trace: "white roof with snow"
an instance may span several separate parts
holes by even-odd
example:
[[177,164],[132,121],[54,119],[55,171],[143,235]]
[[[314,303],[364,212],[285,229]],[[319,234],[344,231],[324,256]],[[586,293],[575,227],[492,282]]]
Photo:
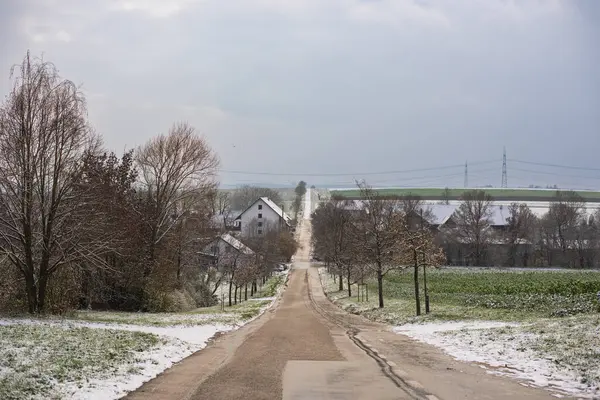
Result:
[[291,220],[291,218],[286,214],[283,211],[279,206],[270,199],[267,197],[261,197],[260,199],[268,205],[274,211],[282,218],[283,218],[285,222],[289,224]]
[[240,213],[236,219],[237,220],[241,219],[242,215],[252,207],[256,202],[261,201],[261,200],[277,214],[282,218],[287,225],[290,225],[291,218],[286,214],[283,211],[277,204],[270,199],[266,197],[261,197],[255,201],[248,207],[244,211]]
[[425,205],[424,208],[425,211],[429,211],[431,213],[432,219],[431,223],[434,225],[441,225],[445,223],[452,215],[458,207],[457,205],[449,204],[448,205],[444,204],[433,204],[431,205]]
[[233,236],[227,233],[224,234],[220,236],[221,241],[222,240],[237,250],[244,254],[249,255],[253,255],[254,251],[244,244],[239,240]]

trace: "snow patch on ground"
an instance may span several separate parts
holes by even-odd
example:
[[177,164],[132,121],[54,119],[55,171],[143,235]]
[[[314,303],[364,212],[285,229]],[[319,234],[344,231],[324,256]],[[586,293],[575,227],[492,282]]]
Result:
[[492,321],[467,321],[401,325],[394,328],[395,332],[442,349],[448,354],[461,361],[478,363],[489,373],[508,376],[526,381],[530,385],[549,389],[564,395],[572,395],[582,398],[599,398],[600,393],[596,384],[585,383],[576,371],[568,365],[559,365],[552,356],[535,351],[536,343],[540,341],[539,334],[527,330],[525,325]]
[[[220,314],[198,315],[179,315],[175,314],[155,315],[162,323],[169,324],[173,322],[173,326],[143,325],[133,317],[136,324],[131,324],[116,322],[93,322],[77,320],[28,319],[14,318],[0,319],[0,326],[38,326],[42,328],[48,327],[48,331],[59,329],[72,330],[77,328],[100,329],[115,331],[123,331],[142,332],[157,335],[160,339],[159,344],[137,352],[134,361],[119,366],[115,371],[107,372],[107,376],[87,377],[83,380],[60,382],[52,381],[52,396],[42,395],[33,398],[68,398],[78,400],[88,399],[97,400],[117,399],[138,388],[143,384],[180,361],[205,347],[207,343],[216,333],[231,331],[256,319],[275,304],[277,297],[281,295],[285,285],[281,283],[276,296],[253,299],[255,301],[270,301],[270,303],[260,308],[259,314],[245,321],[235,319],[235,323],[216,323],[212,321],[199,325],[192,323],[198,323],[205,319],[211,319]],[[11,368],[0,368],[0,380],[12,372]],[[191,325],[181,325],[181,318],[193,320]],[[86,337],[81,337],[80,343],[85,343]],[[149,317],[140,313],[139,319]],[[289,270],[282,273],[286,279]],[[122,319],[126,321],[128,316],[124,314]],[[30,371],[36,374],[40,371]]]
[[13,325],[32,325],[54,327],[65,329],[81,328],[104,329],[123,331],[134,331],[155,334],[163,339],[159,345],[136,354],[136,362],[122,366],[121,369],[108,378],[97,378],[91,377],[83,382],[68,382],[55,384],[55,392],[61,396],[67,396],[72,399],[116,399],[139,387],[145,382],[155,377],[162,372],[197,351],[205,347],[208,340],[218,332],[228,332],[236,327],[231,325],[210,325],[162,327],[84,322],[66,321],[48,321],[28,319],[19,319],[13,320],[5,319],[0,321],[0,325],[4,326]]

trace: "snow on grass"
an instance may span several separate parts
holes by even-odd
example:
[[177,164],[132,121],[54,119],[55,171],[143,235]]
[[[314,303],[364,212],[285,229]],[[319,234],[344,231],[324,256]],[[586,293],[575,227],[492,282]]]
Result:
[[450,355],[459,360],[478,363],[490,373],[505,375],[524,380],[534,386],[544,387],[559,393],[584,398],[598,398],[600,394],[600,316],[578,316],[559,320],[542,320],[528,324],[520,324],[489,321],[447,322],[404,325],[394,328],[396,332],[440,348]]
[[[116,399],[137,388],[171,366],[206,346],[207,341],[217,333],[232,330],[254,319],[274,304],[275,296],[246,302],[222,310],[218,307],[197,310],[189,313],[175,313],[155,314],[83,311],[75,313],[68,319],[49,318],[41,319],[20,318],[0,319],[0,399]],[[277,278],[277,284],[273,285],[276,294],[282,293],[284,280]]]
[[[531,385],[543,387],[565,394],[585,398],[600,398],[600,316],[596,313],[587,313],[569,317],[553,318],[543,318],[538,314],[521,312],[510,309],[490,309],[479,307],[469,307],[443,302],[444,298],[432,303],[432,313],[418,317],[414,316],[414,298],[409,295],[385,298],[385,308],[378,309],[376,295],[371,293],[368,302],[358,302],[356,297],[348,298],[346,291],[338,291],[338,285],[322,267],[320,273],[322,285],[329,298],[343,309],[384,323],[398,325],[394,331],[440,348],[459,360],[478,363],[491,373],[507,375],[527,381]],[[355,285],[352,293],[356,293]]]
[[15,320],[0,320],[0,399],[32,399],[55,398],[90,399],[114,399],[122,396],[181,360],[204,347],[206,343],[215,333],[231,330],[234,326],[222,325],[205,325],[185,327],[161,327],[50,320],[19,319]]

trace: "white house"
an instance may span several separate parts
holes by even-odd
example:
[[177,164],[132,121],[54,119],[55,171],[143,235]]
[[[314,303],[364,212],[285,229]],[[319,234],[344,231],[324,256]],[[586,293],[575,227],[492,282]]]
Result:
[[290,229],[291,223],[291,219],[280,207],[267,197],[260,197],[236,218],[235,222],[242,232],[242,236],[252,236],[261,235],[270,230]]
[[226,233],[221,235],[205,247],[201,253],[208,256],[218,257],[220,255],[231,253],[238,253],[242,255],[246,255],[250,256],[254,254],[254,251],[232,235]]

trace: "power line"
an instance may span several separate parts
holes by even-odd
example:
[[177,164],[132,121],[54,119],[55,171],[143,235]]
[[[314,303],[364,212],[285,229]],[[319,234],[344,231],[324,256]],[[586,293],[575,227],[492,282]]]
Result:
[[[462,164],[453,165],[434,167],[391,171],[369,172],[339,173],[285,173],[263,172],[250,171],[232,170],[219,170],[219,172],[233,174],[253,175],[276,176],[296,176],[315,177],[338,176],[359,176],[382,175],[398,174],[427,171],[444,170],[446,169],[462,167]],[[470,164],[472,165],[480,165],[498,162],[497,160],[490,160],[488,161],[483,161]]]
[[523,169],[515,168],[511,168],[511,171],[527,172],[528,173],[539,174],[555,176],[560,177],[574,178],[583,179],[587,179],[600,180],[600,177],[596,176],[597,177],[591,176],[582,176],[563,174],[554,172],[544,171],[539,171]]
[[572,166],[562,165],[556,164],[542,163],[526,161],[514,159],[509,159],[509,161],[517,163],[532,165],[559,168],[578,170],[599,171],[600,171],[600,168],[592,168],[586,167]]

